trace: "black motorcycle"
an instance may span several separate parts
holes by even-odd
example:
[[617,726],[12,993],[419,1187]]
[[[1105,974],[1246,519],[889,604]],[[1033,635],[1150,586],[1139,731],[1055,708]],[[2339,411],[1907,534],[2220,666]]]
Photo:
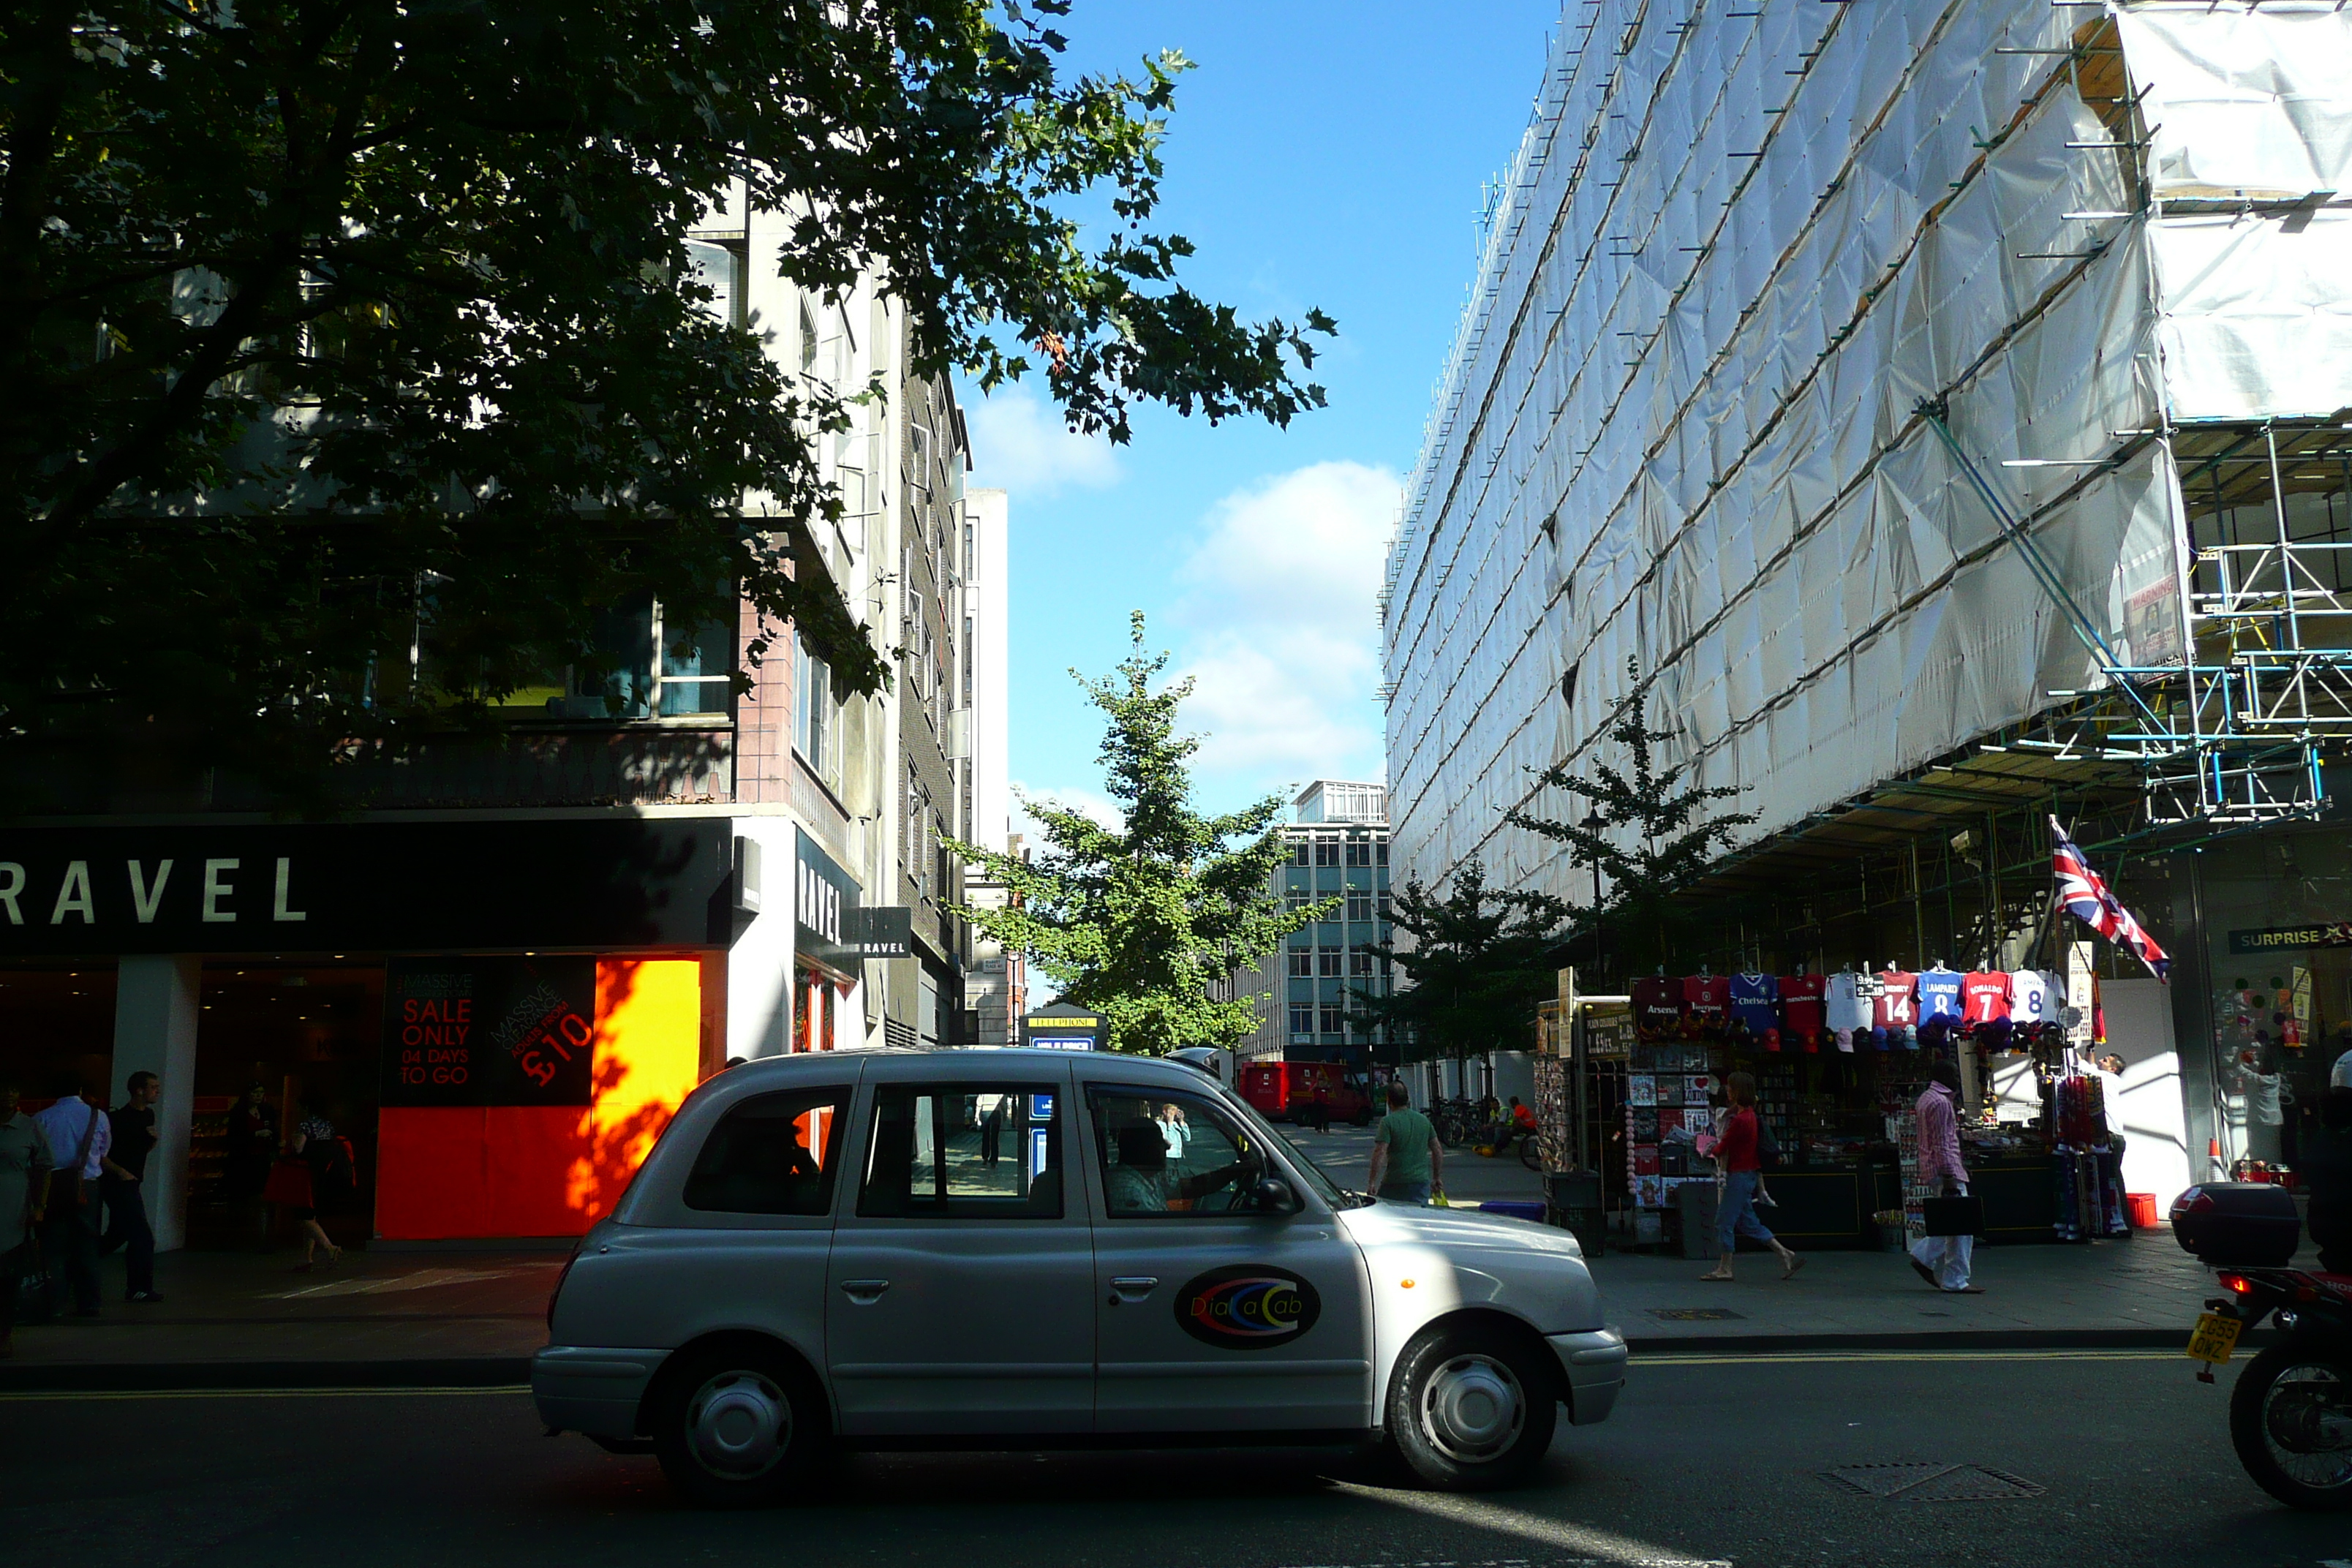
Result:
[[2352,1511],[2352,1276],[2318,1273],[2287,1267],[2300,1235],[2292,1194],[2278,1187],[2256,1184],[2209,1184],[2184,1191],[2171,1210],[2175,1234],[2181,1246],[2215,1269],[2224,1296],[2209,1300],[2191,1335],[2187,1354],[2204,1364],[2198,1378],[2210,1384],[2214,1368],[2230,1362],[2245,1330],[2273,1320],[2285,1337],[2256,1353],[2240,1375],[2231,1394],[2230,1415],[2232,1444],[2247,1473],[2270,1495],[2295,1508]]

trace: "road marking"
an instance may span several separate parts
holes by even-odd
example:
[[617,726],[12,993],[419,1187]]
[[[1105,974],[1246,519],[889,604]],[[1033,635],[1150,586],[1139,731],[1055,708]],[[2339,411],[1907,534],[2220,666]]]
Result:
[[528,1394],[530,1389],[526,1385],[413,1387],[297,1387],[243,1389],[113,1390],[0,1390],[0,1403],[32,1402],[82,1402],[186,1399],[238,1399],[324,1397],[440,1397]]
[[1730,1559],[1696,1556],[1590,1525],[1548,1516],[1481,1498],[1395,1490],[1334,1480],[1333,1489],[1452,1522],[1518,1537],[1529,1542],[1575,1555],[1538,1560],[1546,1565],[1572,1563],[1591,1568],[1732,1568]]
[[474,1270],[443,1268],[425,1269],[389,1277],[351,1278],[274,1293],[263,1299],[288,1300],[391,1293],[508,1277],[520,1271],[513,1269]]
[[2179,1361],[2180,1351],[2160,1349],[2059,1349],[1973,1350],[1933,1350],[1867,1352],[1765,1352],[1715,1355],[1678,1352],[1640,1351],[1632,1357],[1631,1364],[1646,1367],[1707,1366],[1756,1363],[1815,1364],[1843,1363],[2084,1361]]

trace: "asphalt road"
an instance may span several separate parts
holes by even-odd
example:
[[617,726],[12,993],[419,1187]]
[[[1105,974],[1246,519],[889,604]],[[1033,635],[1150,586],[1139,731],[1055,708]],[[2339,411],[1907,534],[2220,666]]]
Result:
[[[1326,1452],[1244,1451],[858,1457],[821,1500],[751,1515],[694,1514],[675,1505],[650,1458],[607,1457],[579,1438],[545,1439],[517,1394],[0,1396],[0,1536],[15,1563],[176,1565],[488,1563],[588,1565],[731,1559],[832,1564],[902,1563],[1305,1568],[1724,1563],[1752,1565],[2198,1564],[2200,1568],[2311,1568],[2352,1557],[2352,1518],[2298,1515],[2271,1504],[2238,1470],[2224,1434],[2225,1387],[2200,1387],[2179,1355],[2021,1353],[1997,1357],[1767,1358],[1640,1363],[1616,1417],[1598,1427],[1563,1431],[1538,1483],[1508,1493],[1459,1500],[1405,1489],[1362,1458]],[[1988,1466],[2046,1489],[2006,1501],[1884,1501],[1822,1477],[1834,1467],[1927,1461]],[[1861,1472],[1883,1488],[1914,1473]]]

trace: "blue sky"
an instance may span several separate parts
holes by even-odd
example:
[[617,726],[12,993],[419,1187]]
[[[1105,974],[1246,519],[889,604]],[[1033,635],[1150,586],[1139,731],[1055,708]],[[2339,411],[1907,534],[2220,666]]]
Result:
[[1081,0],[1065,23],[1073,69],[1130,68],[1140,56],[1174,47],[1196,64],[1180,81],[1160,224],[1196,242],[1188,281],[1249,315],[1300,316],[1312,304],[1337,317],[1341,335],[1316,368],[1331,403],[1281,431],[1255,423],[1208,424],[1146,411],[1125,448],[1070,437],[1037,393],[1023,388],[984,401],[964,388],[977,463],[973,482],[1011,491],[1011,773],[1024,788],[1076,801],[1099,795],[1098,723],[1066,669],[1102,674],[1124,655],[1129,610],[1150,615],[1152,642],[1201,683],[1186,716],[1208,738],[1196,767],[1203,805],[1223,809],[1313,776],[1379,777],[1381,741],[1374,592],[1402,477],[1415,458],[1433,377],[1451,342],[1472,269],[1480,186],[1507,165],[1526,123],[1558,6],[1549,0],[1360,3]]

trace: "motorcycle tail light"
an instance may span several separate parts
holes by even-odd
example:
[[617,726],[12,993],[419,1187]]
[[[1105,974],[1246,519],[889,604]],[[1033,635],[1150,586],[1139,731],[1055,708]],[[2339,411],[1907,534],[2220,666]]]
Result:
[[2225,1272],[2218,1275],[2218,1282],[2223,1289],[2241,1296],[2252,1295],[2255,1289],[2253,1283],[2242,1274]]

